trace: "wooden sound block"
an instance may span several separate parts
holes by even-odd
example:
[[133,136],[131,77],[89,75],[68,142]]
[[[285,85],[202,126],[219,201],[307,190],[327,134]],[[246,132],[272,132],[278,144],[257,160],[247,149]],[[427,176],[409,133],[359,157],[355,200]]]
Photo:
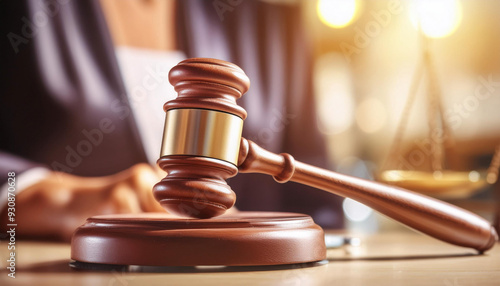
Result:
[[107,215],[91,217],[87,222],[76,230],[72,238],[71,258],[76,261],[90,263],[123,265],[162,266],[188,266],[211,265],[240,266],[294,264],[318,261],[326,259],[326,251],[323,231],[308,215],[292,213],[262,212],[239,212],[210,219],[186,219],[163,213],[149,213],[129,215]]

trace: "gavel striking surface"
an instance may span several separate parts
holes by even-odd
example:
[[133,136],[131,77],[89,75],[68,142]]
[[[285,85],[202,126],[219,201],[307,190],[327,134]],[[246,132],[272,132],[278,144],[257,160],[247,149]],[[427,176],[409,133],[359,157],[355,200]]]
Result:
[[71,248],[71,259],[81,262],[103,264],[157,266],[188,266],[211,265],[240,266],[293,264],[326,260],[326,253],[323,230],[313,222],[312,218],[304,214],[269,212],[237,212],[210,219],[184,219],[165,213],[149,213],[129,215],[107,215],[90,217],[84,225],[78,228],[73,237]]

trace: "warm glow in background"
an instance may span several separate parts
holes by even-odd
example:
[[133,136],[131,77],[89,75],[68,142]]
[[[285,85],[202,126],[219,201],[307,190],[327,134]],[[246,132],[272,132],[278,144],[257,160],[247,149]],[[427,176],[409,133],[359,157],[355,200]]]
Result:
[[[386,155],[408,96],[411,81],[422,56],[420,31],[429,38],[429,47],[436,67],[439,86],[442,92],[445,113],[457,115],[462,107],[472,109],[461,115],[460,124],[455,124],[453,134],[459,140],[471,141],[481,138],[500,137],[500,114],[495,107],[500,105],[500,90],[492,90],[492,95],[474,105],[470,99],[487,78],[500,79],[500,36],[500,17],[495,16],[500,7],[500,1],[488,0],[471,1],[449,0],[379,0],[365,1],[320,0],[316,1],[304,1],[306,17],[310,34],[314,41],[316,60],[314,75],[319,128],[331,141],[330,145],[332,160],[338,162],[351,156],[362,157],[378,164]],[[426,91],[425,81],[420,88],[411,113],[406,134],[408,144],[417,139],[427,136],[428,129],[425,105]]]
[[[370,178],[378,169],[387,156],[406,102],[412,80],[418,65],[422,62],[422,43],[421,34],[428,38],[428,47],[434,62],[438,82],[442,95],[445,118],[453,118],[452,133],[455,143],[451,149],[453,156],[449,156],[448,168],[473,172],[487,168],[496,145],[500,143],[500,31],[500,1],[488,0],[469,1],[463,0],[319,0],[315,1],[304,1],[308,30],[314,41],[316,61],[314,72],[314,82],[318,115],[318,126],[328,139],[330,156],[338,171],[361,177]],[[426,106],[427,94],[427,81],[424,77],[412,107],[403,142],[403,152],[419,149],[429,133]],[[344,212],[352,224],[364,223],[363,230],[371,227],[373,213],[350,201],[345,201]],[[487,93],[485,97],[478,97],[478,91]]]
[[356,0],[319,0],[317,4],[317,9],[318,15],[321,21],[328,26],[334,28],[340,28],[344,27],[348,25],[353,21],[356,11],[357,5]]
[[[412,0],[409,6],[410,19],[415,29],[421,29],[426,36],[433,38],[438,38],[445,37],[451,34],[456,30],[460,23],[462,15],[462,8],[460,0]],[[322,23],[333,28],[342,28],[348,26],[354,21],[355,17],[359,12],[360,4],[359,0],[317,0],[317,14]]]
[[410,6],[410,18],[415,29],[421,28],[424,34],[428,36],[428,37],[437,38],[445,37],[453,33],[459,25],[461,20],[462,14],[461,2],[457,0],[413,0]]

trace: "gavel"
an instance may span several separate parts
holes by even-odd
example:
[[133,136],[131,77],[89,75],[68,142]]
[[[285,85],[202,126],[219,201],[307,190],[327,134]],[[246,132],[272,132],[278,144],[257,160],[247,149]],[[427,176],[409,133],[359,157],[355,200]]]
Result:
[[250,82],[243,70],[234,64],[219,60],[203,58],[193,58],[181,62],[170,71],[169,80],[178,94],[177,98],[165,103],[166,120],[160,158],[157,163],[168,175],[153,187],[154,197],[167,211],[184,217],[209,218],[221,215],[234,205],[236,196],[225,180],[234,176],[239,172],[246,173],[260,173],[270,175],[279,183],[293,181],[317,188],[344,197],[350,198],[364,204],[385,215],[409,227],[433,237],[452,244],[476,249],[481,253],[493,247],[499,236],[488,221],[473,213],[444,202],[400,188],[337,173],[316,167],[297,161],[288,153],[276,154],[263,149],[253,142],[242,137],[243,122],[247,115],[246,111],[236,104],[236,100],[249,90]]

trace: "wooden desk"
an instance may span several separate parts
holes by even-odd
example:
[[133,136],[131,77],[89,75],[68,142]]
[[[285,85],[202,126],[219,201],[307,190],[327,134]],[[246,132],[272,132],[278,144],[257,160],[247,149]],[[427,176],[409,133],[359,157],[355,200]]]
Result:
[[68,265],[70,252],[70,245],[62,244],[21,241],[17,243],[17,267],[15,279],[9,278],[5,269],[6,259],[8,251],[4,240],[0,247],[0,285],[115,285],[119,286],[138,285],[308,285],[438,285],[451,286],[474,285],[500,285],[500,244],[485,255],[475,255],[473,250],[451,246],[411,231],[403,231],[392,233],[385,233],[362,237],[362,246],[331,250],[328,254],[329,262],[322,265],[313,267],[294,266],[290,269],[270,270],[266,268],[247,268],[225,270],[171,269],[169,273],[126,273],[117,271],[99,272],[78,272],[70,269]]

